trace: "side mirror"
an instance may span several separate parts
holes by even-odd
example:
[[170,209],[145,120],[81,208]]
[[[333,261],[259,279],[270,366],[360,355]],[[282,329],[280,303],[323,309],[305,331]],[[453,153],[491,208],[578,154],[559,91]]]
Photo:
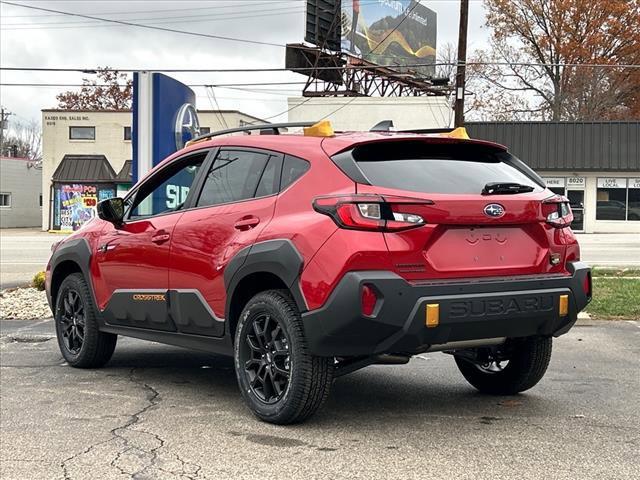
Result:
[[97,213],[99,218],[114,224],[114,225],[118,226],[123,223],[124,213],[124,201],[122,198],[114,197],[113,198],[109,198],[102,201],[97,204]]

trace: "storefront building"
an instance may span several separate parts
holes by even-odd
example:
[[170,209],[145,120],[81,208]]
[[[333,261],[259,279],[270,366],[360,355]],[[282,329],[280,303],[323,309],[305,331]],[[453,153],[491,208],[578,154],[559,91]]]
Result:
[[550,189],[569,198],[574,215],[573,229],[578,232],[593,233],[640,233],[640,122],[495,122],[477,123],[467,124],[468,133],[474,138],[480,138],[498,142],[507,146],[511,152],[537,171],[545,180]]
[[[132,115],[130,110],[116,111],[82,110],[49,110],[42,110],[43,144],[42,173],[41,179],[42,195],[41,223],[43,230],[73,231],[96,215],[96,202],[115,195],[124,196],[131,187],[131,162],[132,156],[131,133]],[[202,133],[240,126],[249,123],[266,123],[258,118],[233,110],[216,111],[206,110],[198,112]]]

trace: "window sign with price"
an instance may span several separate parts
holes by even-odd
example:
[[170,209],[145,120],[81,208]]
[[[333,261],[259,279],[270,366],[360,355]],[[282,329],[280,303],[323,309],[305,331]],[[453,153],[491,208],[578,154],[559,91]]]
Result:
[[88,221],[96,216],[96,208],[99,195],[101,200],[111,193],[113,197],[113,189],[105,189],[100,191],[100,195],[98,194],[99,190],[97,185],[83,184],[63,184],[58,187],[57,197],[57,201],[59,208],[59,218],[60,230],[73,231],[77,230]]

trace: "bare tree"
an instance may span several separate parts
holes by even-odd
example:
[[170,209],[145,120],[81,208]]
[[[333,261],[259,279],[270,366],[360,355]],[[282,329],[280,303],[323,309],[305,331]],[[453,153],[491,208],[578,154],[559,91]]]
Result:
[[15,121],[10,123],[8,130],[3,137],[3,141],[0,150],[3,156],[11,156],[28,158],[34,161],[41,161],[42,153],[42,130],[40,124],[35,120],[31,120],[26,122]]

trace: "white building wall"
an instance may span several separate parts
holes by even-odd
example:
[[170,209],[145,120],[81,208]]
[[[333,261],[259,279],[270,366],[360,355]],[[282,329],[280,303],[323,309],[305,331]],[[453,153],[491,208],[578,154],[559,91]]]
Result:
[[39,201],[41,190],[41,179],[42,171],[32,162],[22,159],[1,158],[0,163],[0,192],[10,194],[11,200],[11,206],[0,206],[0,228],[35,227],[40,226],[41,212]]
[[347,131],[360,130],[367,131],[377,123],[384,120],[393,120],[395,128],[399,130],[450,127],[453,121],[453,111],[446,97],[324,97],[320,98],[304,97],[289,97],[288,102],[288,122],[317,121],[325,118],[332,122],[334,129]]
[[539,174],[544,178],[578,178],[585,177],[584,198],[584,233],[636,233],[640,234],[640,221],[628,220],[597,220],[596,215],[598,195],[597,190],[597,182],[598,178],[618,178],[633,179],[640,178],[640,172],[588,172],[580,171],[576,172],[540,171]]

